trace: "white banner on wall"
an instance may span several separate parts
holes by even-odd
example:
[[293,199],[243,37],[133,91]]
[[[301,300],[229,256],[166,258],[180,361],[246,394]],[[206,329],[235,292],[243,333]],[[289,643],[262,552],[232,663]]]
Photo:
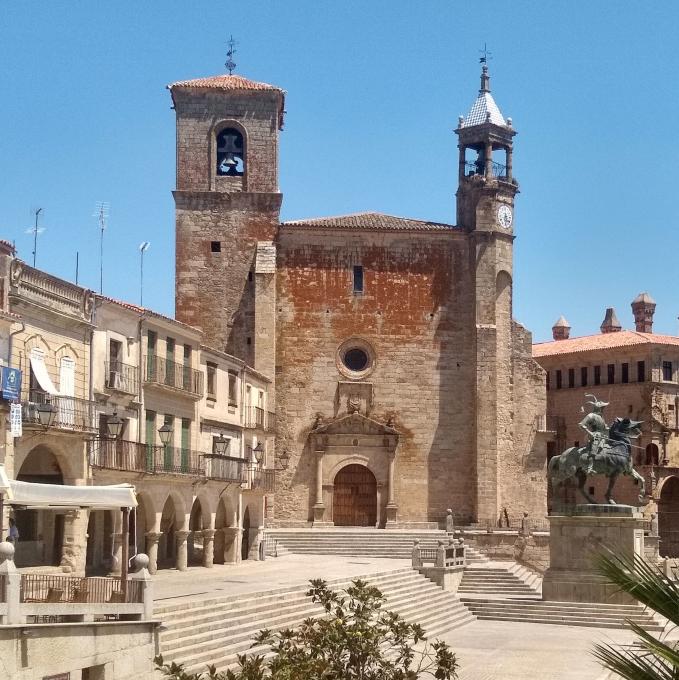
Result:
[[20,403],[12,403],[10,406],[10,423],[11,435],[14,437],[22,437],[22,408]]

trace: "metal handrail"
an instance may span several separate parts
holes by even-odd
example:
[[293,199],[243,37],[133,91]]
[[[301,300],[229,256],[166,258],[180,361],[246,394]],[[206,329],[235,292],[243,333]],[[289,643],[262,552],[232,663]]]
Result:
[[123,593],[122,582],[120,578],[94,577],[80,577],[34,574],[21,574],[20,589],[20,602],[25,603],[33,602],[42,603],[143,603],[142,581],[131,581],[127,583],[126,594]]
[[24,424],[35,425],[41,425],[38,407],[42,404],[50,404],[53,408],[53,413],[51,426],[61,429],[97,432],[97,406],[96,402],[71,396],[55,395],[39,390],[31,389],[26,396],[29,398],[22,400],[22,419]]
[[203,454],[205,476],[210,479],[217,479],[223,481],[243,482],[247,481],[245,473],[245,460],[241,458],[217,454]]
[[138,390],[138,367],[134,366],[118,361],[105,361],[105,388],[116,390],[130,394],[137,394]]
[[173,388],[198,396],[203,396],[203,373],[189,366],[154,354],[144,356],[144,381]]

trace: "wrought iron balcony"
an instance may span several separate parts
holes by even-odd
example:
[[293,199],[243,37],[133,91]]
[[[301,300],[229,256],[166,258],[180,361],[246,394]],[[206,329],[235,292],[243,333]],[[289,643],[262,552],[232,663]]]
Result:
[[138,392],[138,367],[130,365],[117,361],[105,361],[105,387],[112,390],[116,390],[128,394],[136,395]]
[[162,386],[183,392],[197,398],[201,397],[203,393],[203,373],[188,366],[156,355],[146,355],[144,362],[144,382]]
[[[466,161],[464,165],[464,173],[467,178],[474,175],[485,175],[485,164],[483,160],[479,160],[475,161]],[[507,180],[507,169],[506,165],[493,161],[491,165],[491,173],[493,177],[500,179]]]
[[152,472],[154,462],[159,452],[163,450],[163,446],[155,446],[127,440],[117,439],[105,439],[101,438],[90,442],[89,447],[90,464],[94,467],[135,472]]
[[98,415],[96,402],[69,396],[54,395],[38,390],[29,390],[27,399],[22,400],[22,419],[24,426],[31,427],[35,426],[44,427],[41,423],[39,411],[41,405],[45,404],[52,407],[53,413],[49,427],[71,431],[96,432],[98,427],[97,419]]
[[167,446],[163,446],[157,447],[149,447],[149,471],[155,474],[173,474],[197,476],[204,476],[204,464],[203,457],[203,453],[186,448]]
[[252,406],[244,408],[244,413],[245,419],[244,426],[247,428],[254,429],[267,432],[271,432],[275,431],[275,413],[267,411],[260,407]]
[[245,459],[216,454],[204,454],[204,464],[205,476],[210,479],[214,479],[224,481],[229,481],[241,483],[246,481],[245,470]]
[[245,490],[260,491],[264,493],[275,493],[275,469],[262,468],[258,466],[252,465],[245,469],[245,482],[246,480]]

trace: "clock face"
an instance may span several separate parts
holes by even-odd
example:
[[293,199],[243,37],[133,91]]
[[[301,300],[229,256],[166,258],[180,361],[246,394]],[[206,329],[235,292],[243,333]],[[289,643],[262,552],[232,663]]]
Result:
[[512,226],[513,218],[512,209],[508,206],[503,204],[498,208],[497,213],[497,220],[499,225],[504,228],[508,229]]

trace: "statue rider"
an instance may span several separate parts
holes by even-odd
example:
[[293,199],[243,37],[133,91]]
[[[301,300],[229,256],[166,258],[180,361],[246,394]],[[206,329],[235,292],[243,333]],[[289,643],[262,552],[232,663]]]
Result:
[[610,403],[599,401],[595,396],[590,394],[584,395],[592,399],[586,403],[592,406],[592,411],[585,416],[579,425],[582,429],[586,431],[590,439],[587,449],[587,467],[584,474],[591,475],[594,471],[594,465],[597,454],[605,447],[608,434],[608,428],[602,415],[603,409]]

